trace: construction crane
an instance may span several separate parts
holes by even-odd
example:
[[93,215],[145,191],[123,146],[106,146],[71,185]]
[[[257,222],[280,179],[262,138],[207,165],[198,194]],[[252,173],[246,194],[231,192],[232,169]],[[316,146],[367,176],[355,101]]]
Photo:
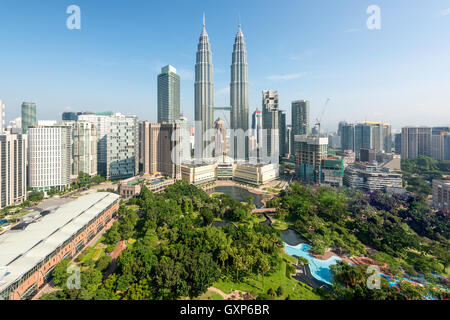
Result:
[[318,127],[318,133],[319,137],[320,135],[321,122],[325,113],[327,106],[331,99],[332,98],[327,98],[327,99],[322,110],[322,112],[320,118],[316,119],[316,124],[314,125]]

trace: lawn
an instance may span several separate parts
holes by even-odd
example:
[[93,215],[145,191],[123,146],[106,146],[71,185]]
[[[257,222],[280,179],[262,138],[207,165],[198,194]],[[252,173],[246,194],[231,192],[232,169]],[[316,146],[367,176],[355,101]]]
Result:
[[224,300],[222,296],[216,292],[208,291],[198,297],[193,299],[194,300],[199,300],[203,301],[208,300]]
[[[298,300],[318,300],[322,298],[311,290],[312,288],[292,278],[288,278],[285,273],[286,267],[286,261],[283,259],[280,269],[270,275],[266,275],[264,282],[264,288],[266,293],[270,287],[277,291],[278,286],[282,286],[284,290],[284,295],[275,298],[279,300],[284,300],[290,295],[291,299]],[[254,296],[263,292],[262,287],[262,280],[260,276],[256,278],[247,278],[244,282],[236,283],[231,280],[220,280],[212,285],[227,294],[229,294],[234,290],[238,290],[252,294]],[[283,253],[283,258],[296,261],[291,257],[287,258]]]
[[277,220],[276,219],[272,226],[276,229],[279,230],[285,230],[289,228],[289,226],[286,222]]

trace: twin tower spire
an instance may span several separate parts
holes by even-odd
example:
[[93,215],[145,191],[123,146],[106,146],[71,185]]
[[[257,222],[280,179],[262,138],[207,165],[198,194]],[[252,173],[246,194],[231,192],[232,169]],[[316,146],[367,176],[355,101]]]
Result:
[[[214,128],[214,89],[212,55],[208,35],[206,30],[205,15],[203,15],[203,28],[200,37],[196,56],[195,75],[195,119],[196,123],[195,146],[195,159],[202,161],[212,154],[212,150],[206,150],[212,145]],[[247,52],[241,25],[239,20],[238,30],[235,40],[232,57],[230,91],[230,104],[231,110],[230,123],[230,127],[235,133],[230,141],[232,154],[235,160],[239,159],[244,160],[248,160],[248,136],[246,137],[249,127],[249,92],[248,73]]]

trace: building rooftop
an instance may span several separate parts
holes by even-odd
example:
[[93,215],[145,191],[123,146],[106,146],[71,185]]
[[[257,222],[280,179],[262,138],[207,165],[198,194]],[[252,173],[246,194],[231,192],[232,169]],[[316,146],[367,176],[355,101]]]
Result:
[[101,192],[87,195],[65,204],[58,208],[52,213],[45,216],[34,223],[30,224],[23,230],[8,231],[0,236],[0,266],[8,268],[6,270],[0,270],[0,292],[14,282],[19,279],[47,257],[72,236],[88,224],[106,208],[117,200],[120,196],[112,193]]

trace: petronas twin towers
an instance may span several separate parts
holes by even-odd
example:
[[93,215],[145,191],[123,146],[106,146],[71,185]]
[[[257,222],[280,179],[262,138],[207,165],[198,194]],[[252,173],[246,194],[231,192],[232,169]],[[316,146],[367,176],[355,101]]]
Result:
[[[199,41],[196,59],[195,76],[195,119],[196,123],[195,156],[196,160],[209,158],[213,151],[209,149],[213,146],[214,132],[214,89],[212,55],[208,35],[206,31],[205,20],[203,18],[203,29]],[[249,92],[248,73],[247,52],[243,34],[239,23],[238,31],[235,40],[232,58],[231,72],[230,93],[231,121],[230,125],[231,133],[231,152],[235,160],[248,160],[248,138],[247,134],[249,127]]]

